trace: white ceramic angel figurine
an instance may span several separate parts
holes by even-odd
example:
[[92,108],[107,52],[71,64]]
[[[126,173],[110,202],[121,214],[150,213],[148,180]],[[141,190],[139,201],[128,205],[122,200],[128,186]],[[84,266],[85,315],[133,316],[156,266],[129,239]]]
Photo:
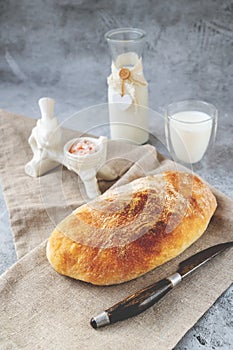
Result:
[[54,106],[55,102],[53,99],[45,97],[39,100],[39,105],[41,112],[42,118],[38,120],[36,125],[33,129],[28,141],[33,153],[33,159],[25,165],[25,172],[32,177],[39,177],[60,164],[65,165],[68,169],[73,171],[79,175],[84,184],[87,195],[90,198],[94,198],[100,194],[96,175],[98,171],[104,180],[112,180],[116,178],[117,174],[105,164],[107,152],[107,137],[93,138],[88,138],[96,147],[96,151],[92,154],[84,156],[76,154],[72,154],[69,150],[76,141],[81,141],[83,138],[74,139],[67,142],[63,149],[61,129],[57,120],[54,116]]
[[63,160],[63,151],[61,141],[61,132],[58,121],[54,116],[54,108],[55,102],[53,99],[45,97],[40,99],[38,103],[41,111],[42,118],[38,120],[36,125],[33,129],[28,141],[31,148],[33,152],[33,157],[31,161],[25,165],[25,172],[29,175],[35,177],[40,176],[59,165]]

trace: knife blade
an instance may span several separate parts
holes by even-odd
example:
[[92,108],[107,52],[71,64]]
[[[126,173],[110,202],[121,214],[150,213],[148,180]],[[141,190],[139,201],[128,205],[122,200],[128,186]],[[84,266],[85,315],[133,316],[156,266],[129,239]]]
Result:
[[121,301],[92,318],[90,322],[91,326],[95,329],[124,320],[137,315],[141,313],[153,305],[163,297],[186,277],[200,267],[227,249],[233,246],[233,242],[229,242],[223,243],[210,247],[188,258],[180,263],[178,269],[174,274],[146,287],[127,297]]

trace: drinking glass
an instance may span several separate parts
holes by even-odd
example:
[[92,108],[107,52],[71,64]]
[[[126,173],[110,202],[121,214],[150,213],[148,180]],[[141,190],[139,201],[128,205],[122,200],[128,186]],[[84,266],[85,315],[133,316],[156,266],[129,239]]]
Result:
[[165,121],[165,130],[167,146],[170,153],[174,160],[188,164],[193,164],[198,162],[202,159],[208,148],[212,148],[214,145],[217,127],[217,121],[218,113],[215,106],[206,102],[198,100],[185,100],[187,101],[176,102],[169,105],[166,110]]

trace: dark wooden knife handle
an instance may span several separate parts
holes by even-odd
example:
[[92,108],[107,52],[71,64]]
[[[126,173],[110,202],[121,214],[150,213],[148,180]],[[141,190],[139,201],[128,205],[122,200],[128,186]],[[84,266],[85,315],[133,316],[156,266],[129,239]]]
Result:
[[125,299],[114,305],[108,309],[106,311],[109,317],[111,323],[118,322],[137,315],[144,311],[153,305],[169,292],[173,287],[171,281],[167,279],[162,279],[156,283],[149,286],[131,295]]

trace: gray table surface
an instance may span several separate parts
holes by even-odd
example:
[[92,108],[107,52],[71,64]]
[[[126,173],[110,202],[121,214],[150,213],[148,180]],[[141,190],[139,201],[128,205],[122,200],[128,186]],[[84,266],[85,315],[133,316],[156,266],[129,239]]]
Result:
[[[193,0],[189,1],[181,0],[170,1],[166,0],[151,1],[147,0],[115,1],[102,0],[98,1],[85,0],[45,0],[40,2],[34,0],[8,1],[0,0],[0,108],[39,119],[38,99],[43,96],[53,97],[56,101],[56,114],[60,122],[83,108],[106,102],[107,98],[106,78],[110,71],[110,59],[108,49],[103,37],[106,31],[113,28],[133,26],[143,28],[147,33],[147,42],[144,57],[145,76],[149,82],[150,94],[150,107],[156,111],[160,111],[171,102],[190,98],[203,99],[216,105],[219,111],[219,123],[215,150],[193,169],[211,184],[233,199],[233,100],[232,96],[233,86],[233,2],[229,0]],[[175,350],[210,349],[233,349],[233,287],[231,286],[185,336],[176,347]],[[4,199],[0,190],[0,273],[4,272],[16,261],[16,257]],[[156,125],[152,125],[152,133],[156,131]]]

